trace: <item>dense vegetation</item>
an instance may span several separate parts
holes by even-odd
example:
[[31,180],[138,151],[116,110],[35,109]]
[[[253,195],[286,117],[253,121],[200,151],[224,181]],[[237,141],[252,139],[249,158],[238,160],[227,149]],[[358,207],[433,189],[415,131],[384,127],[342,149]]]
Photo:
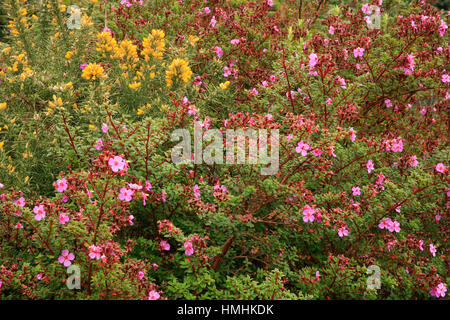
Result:
[[[449,81],[448,13],[424,1],[378,0],[368,3],[356,1],[186,0],[117,0],[3,0],[0,15],[9,31],[0,44],[0,299],[440,299],[445,298],[449,280],[449,209],[450,205],[449,162]],[[261,174],[262,164],[214,164],[172,161],[173,131],[182,127],[193,133],[196,120],[206,133],[211,129],[279,130],[279,168],[275,175]],[[369,5],[380,7],[380,28],[374,27],[377,21]],[[380,286],[374,282],[379,272]]]

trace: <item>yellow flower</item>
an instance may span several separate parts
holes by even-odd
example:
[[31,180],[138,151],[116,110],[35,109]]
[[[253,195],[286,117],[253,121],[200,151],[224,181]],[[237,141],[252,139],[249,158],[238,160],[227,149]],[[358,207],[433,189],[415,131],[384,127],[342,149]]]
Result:
[[226,81],[226,82],[219,84],[219,85],[222,90],[226,90],[230,84],[230,81]]
[[143,40],[143,47],[142,54],[147,62],[150,60],[150,55],[159,60],[161,60],[165,49],[165,41],[164,43],[165,33],[161,30],[157,30],[153,29],[149,36]]
[[182,80],[182,81],[186,83],[190,80],[192,73],[192,72],[188,65],[188,62],[183,59],[174,59],[168,68],[166,72],[166,81],[167,87],[171,87],[173,83],[174,78],[178,78]]
[[55,109],[57,107],[62,106],[63,103],[61,98],[56,98],[55,94],[54,96],[53,94],[53,102],[51,101],[49,101],[49,106]]
[[6,102],[2,102],[4,103],[0,103],[0,110],[2,110],[6,108],[7,104]]
[[131,84],[129,84],[129,88],[134,90],[135,89],[139,88],[141,86],[141,82],[135,82]]
[[199,41],[199,38],[195,36],[191,35],[189,35],[188,40],[191,46],[194,46],[196,43],[197,42]]
[[68,51],[65,56],[66,59],[69,59],[73,56],[73,52],[69,51]]
[[87,80],[95,80],[98,78],[102,78],[104,77],[103,72],[104,70],[102,66],[98,64],[94,63],[89,63],[83,70],[82,74],[82,78],[86,79]]
[[0,143],[0,151],[3,151],[4,142],[2,140]]

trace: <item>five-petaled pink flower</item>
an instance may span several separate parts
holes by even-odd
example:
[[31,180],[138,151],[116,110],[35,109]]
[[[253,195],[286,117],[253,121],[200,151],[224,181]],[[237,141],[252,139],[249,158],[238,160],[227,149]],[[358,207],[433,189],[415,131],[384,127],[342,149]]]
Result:
[[66,212],[65,214],[64,212],[60,214],[59,218],[59,222],[63,225],[67,223],[70,219],[69,218],[66,214]]
[[138,273],[138,277],[139,279],[143,279],[144,275],[145,277],[145,272],[143,271],[139,271]]
[[75,258],[74,254],[69,252],[69,250],[64,250],[63,249],[62,254],[58,259],[58,261],[64,265],[66,267],[70,266],[71,265],[71,261],[75,259]]
[[149,292],[149,296],[148,299],[151,300],[158,300],[160,298],[160,294],[157,292],[153,290]]
[[62,193],[63,192],[67,189],[68,185],[67,184],[67,180],[64,178],[60,179],[58,179],[55,184],[55,188],[56,187],[58,192]]
[[302,141],[300,141],[295,149],[298,154],[299,152],[302,156],[306,156],[307,154],[307,152],[310,148],[310,146]]
[[38,205],[40,206],[36,206],[33,208],[33,212],[36,214],[35,219],[35,220],[39,221],[46,217],[46,213],[43,205]]
[[431,295],[436,297],[437,298],[441,297],[445,297],[445,293],[447,292],[447,288],[445,284],[441,282],[442,283],[439,283],[437,287],[433,288],[431,288],[430,293]]
[[438,163],[435,168],[436,171],[441,173],[445,173],[446,167],[443,163]]
[[361,195],[361,191],[360,187],[352,187],[352,192],[353,196],[357,196]]
[[359,47],[353,50],[353,51],[355,58],[360,57],[362,57],[364,53],[364,51],[365,49],[361,47]]
[[108,163],[111,168],[113,172],[118,172],[124,170],[124,169],[126,166],[126,162],[122,157],[118,156],[113,156],[115,157],[110,158],[108,162]]
[[348,236],[348,229],[347,231],[346,226],[343,226],[338,229],[338,233],[339,237]]
[[315,210],[308,205],[305,205],[303,209],[303,221],[306,222],[313,222],[315,219],[314,215],[315,211]]
[[389,218],[385,218],[383,219],[382,219],[379,225],[378,225],[380,229],[386,229],[384,228],[389,229],[392,224],[392,220]]
[[188,256],[192,255],[194,253],[193,246],[191,241],[186,240],[184,244],[185,250],[185,254]]
[[94,245],[91,245],[89,253],[89,257],[92,259],[97,259],[98,261],[101,257],[101,255],[102,249],[100,247],[93,244]]
[[118,198],[123,201],[130,202],[132,199],[133,194],[134,196],[134,191],[130,189],[125,188],[121,188],[120,190],[120,194],[119,194]]

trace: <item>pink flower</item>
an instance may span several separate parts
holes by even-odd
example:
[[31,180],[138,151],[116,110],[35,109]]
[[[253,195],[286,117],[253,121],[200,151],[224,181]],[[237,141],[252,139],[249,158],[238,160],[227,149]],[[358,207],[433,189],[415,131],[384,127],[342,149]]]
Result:
[[152,189],[152,186],[150,182],[148,181],[150,180],[146,180],[145,184],[145,188],[148,192],[149,191]]
[[369,160],[366,165],[367,170],[368,168],[368,173],[371,173],[372,170],[374,170],[374,165],[372,160]]
[[231,44],[236,45],[240,43],[240,40],[238,39],[232,39],[230,42]]
[[103,146],[103,142],[101,138],[100,137],[97,141],[96,146],[95,144],[95,149],[97,150],[101,150],[101,149]]
[[102,125],[101,130],[105,133],[107,133],[108,129],[108,125],[106,123],[102,123]]
[[20,199],[14,201],[14,203],[22,207],[24,207],[26,204],[25,199],[22,197],[18,198]]
[[163,188],[162,192],[161,197],[162,195],[162,201],[165,202],[166,202],[166,192]]
[[319,60],[316,54],[315,53],[311,53],[309,56],[309,60],[310,70],[313,69],[318,62]]
[[134,215],[129,215],[128,220],[129,225],[132,226],[134,225],[133,218],[134,220]]
[[300,141],[295,149],[298,154],[299,152],[302,156],[306,156],[307,154],[307,152],[310,148],[310,146],[302,141]]
[[420,240],[419,243],[419,248],[422,252],[424,250],[423,245],[424,241],[422,240]]
[[59,222],[63,225],[67,223],[70,219],[69,218],[65,213],[61,213],[59,217]]
[[415,155],[411,156],[409,163],[411,167],[414,167],[418,165],[417,157],[418,156]]
[[343,226],[338,229],[338,233],[339,237],[348,236],[348,231],[345,226]]
[[219,58],[221,58],[223,54],[223,52],[221,48],[222,47],[215,46],[214,48],[215,52]]
[[73,253],[69,253],[69,250],[64,250],[63,249],[62,254],[58,259],[58,261],[66,267],[70,266],[71,264],[71,260],[74,260],[75,257]]
[[436,255],[436,249],[432,243],[430,243],[429,248],[430,253],[433,255],[434,258]]
[[57,189],[57,191],[61,193],[65,191],[67,188],[68,187],[67,182],[65,178],[61,178],[63,179],[58,179],[55,184],[55,186]]
[[212,27],[216,27],[215,26],[217,22],[215,18],[215,16],[213,16],[210,22],[210,26]]
[[387,99],[383,102],[385,102],[387,108],[388,106],[388,108],[392,107],[392,103],[390,99]]
[[355,58],[360,57],[362,57],[364,53],[365,49],[360,47],[357,48],[353,50],[353,51]]
[[208,14],[212,11],[208,8],[210,7],[205,7],[204,10],[205,14]]
[[185,250],[185,254],[188,256],[192,255],[194,252],[192,242],[191,242],[187,240],[187,242],[186,240],[184,244]]
[[438,163],[435,168],[436,171],[441,173],[445,173],[446,167],[443,163]]
[[316,155],[316,157],[321,155],[322,154],[322,150],[318,148],[315,148],[312,152],[315,157]]
[[392,222],[393,221],[389,218],[386,218],[382,219],[379,225],[378,225],[380,229],[386,229],[384,228],[388,229],[391,226]]
[[43,276],[43,273],[42,272],[38,274],[37,273],[36,278],[37,280],[41,280]]
[[149,292],[149,296],[148,299],[151,300],[158,300],[160,298],[160,294],[157,292],[152,290],[152,291]]
[[194,196],[197,198],[200,198],[201,195],[200,190],[197,184],[193,187]]
[[126,162],[122,157],[118,156],[113,156],[115,157],[110,158],[108,162],[108,163],[112,170],[114,172],[123,171],[126,166]]
[[143,271],[139,271],[138,274],[138,278],[141,279],[145,276],[145,272]]
[[398,221],[394,220],[393,222],[389,224],[388,229],[390,232],[394,232],[394,231],[398,233],[401,229],[400,228],[400,223]]
[[346,81],[345,79],[340,77],[339,75],[338,78],[339,79],[337,79],[340,84],[341,87],[345,89],[347,88],[346,85]]
[[315,210],[308,205],[305,205],[303,209],[303,221],[306,222],[313,222],[315,219],[314,215],[315,211]]
[[353,196],[357,196],[361,195],[361,191],[360,187],[352,187],[352,192]]
[[441,297],[445,297],[445,293],[447,292],[447,288],[445,284],[441,282],[436,288],[435,290],[436,294],[437,299],[438,298]]
[[163,250],[168,251],[170,250],[170,245],[166,240],[165,242],[164,240],[160,242],[160,245]]
[[89,253],[89,257],[92,259],[97,259],[98,261],[101,257],[101,255],[102,249],[100,247],[93,244],[94,245],[91,245]]
[[271,6],[270,7],[274,5],[274,4],[273,0],[267,0],[267,5]]
[[134,196],[134,191],[126,188],[121,188],[120,190],[120,194],[119,194],[118,198],[123,201],[130,202],[132,199],[133,194]]
[[363,10],[361,11],[365,14],[368,14],[369,12],[369,4],[367,3],[363,5],[361,10]]
[[349,130],[349,131],[351,134],[350,138],[353,143],[356,139],[356,137],[355,130],[351,127]]
[[87,63],[84,63],[80,65],[80,69],[83,70],[84,70],[87,65]]
[[448,30],[448,25],[443,21],[445,20],[441,20],[441,22],[440,26],[438,30],[440,34],[440,36],[444,36],[444,35],[446,31],[447,28]]
[[33,212],[36,214],[35,219],[35,220],[39,221],[46,217],[46,213],[43,205],[38,205],[40,206],[36,206],[33,208]]
[[334,34],[335,30],[333,26],[330,26],[328,32],[330,34]]

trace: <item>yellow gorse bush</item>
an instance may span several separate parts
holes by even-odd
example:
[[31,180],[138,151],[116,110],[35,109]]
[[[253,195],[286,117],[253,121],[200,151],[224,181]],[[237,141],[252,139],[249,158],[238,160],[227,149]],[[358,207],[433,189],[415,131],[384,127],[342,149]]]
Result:
[[112,37],[112,35],[108,32],[102,32],[97,34],[96,51],[103,54],[102,55],[105,59],[106,57],[105,53],[110,53],[114,54],[118,49],[118,47],[116,39]]
[[186,83],[190,80],[192,73],[187,61],[183,59],[174,59],[170,65],[169,66],[167,71],[166,72],[166,81],[167,87],[171,87],[173,83],[173,81],[177,79],[181,79],[184,83]]
[[165,49],[165,41],[164,43],[165,33],[161,30],[157,30],[153,29],[151,33],[150,33],[148,37],[143,39],[143,47],[142,54],[147,62],[150,60],[150,55],[159,60],[161,60]]

